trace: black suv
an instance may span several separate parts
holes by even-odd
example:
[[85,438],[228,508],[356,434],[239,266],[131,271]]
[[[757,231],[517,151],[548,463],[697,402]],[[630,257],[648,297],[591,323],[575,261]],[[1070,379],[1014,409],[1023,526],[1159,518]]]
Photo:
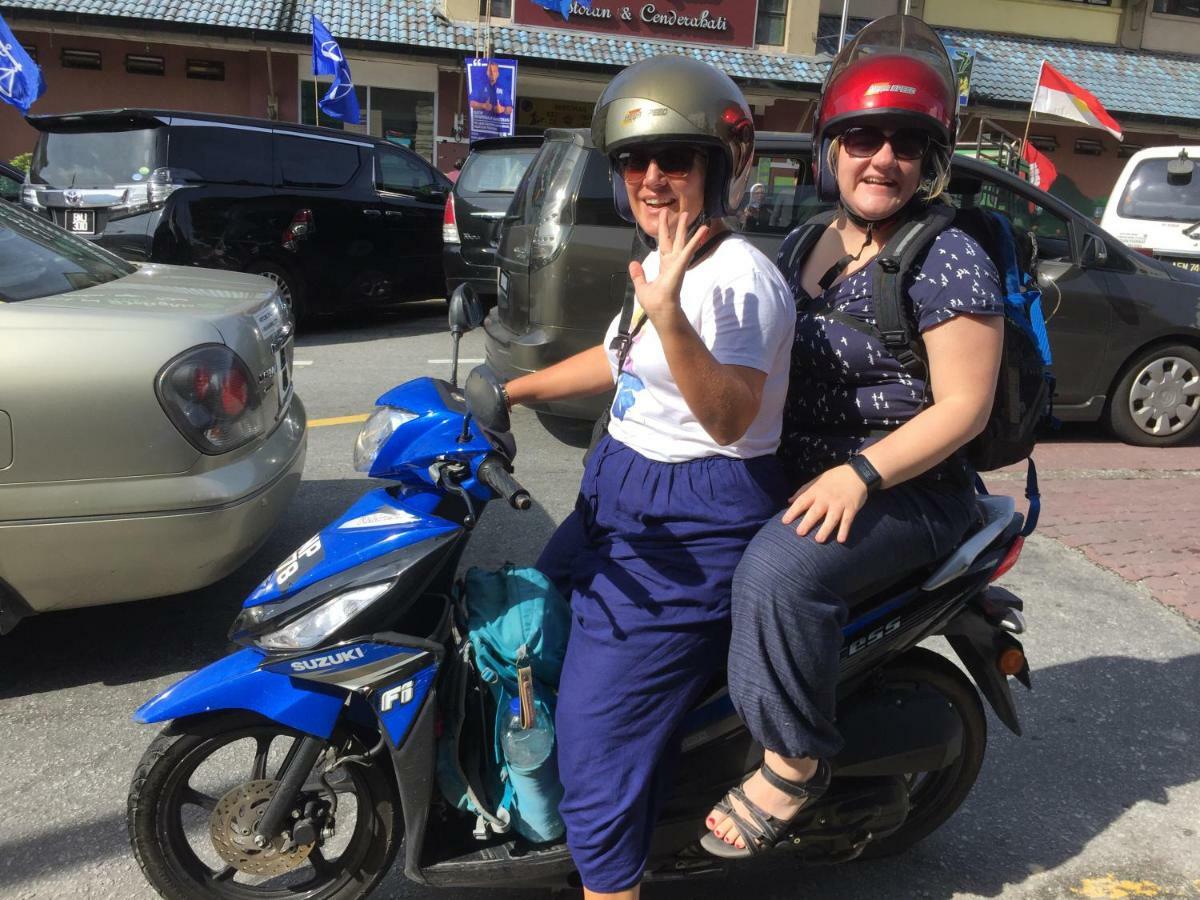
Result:
[[130,260],[214,267],[257,273],[277,281],[298,317],[399,300],[440,296],[444,286],[441,264],[441,213],[451,185],[447,178],[410,150],[371,137],[337,130],[240,117],[138,109],[31,116],[27,120],[40,132],[22,202],[70,231],[87,237]]
[[[991,163],[955,154],[947,200],[961,208],[981,207],[1007,215],[1016,228],[1036,237],[1036,267],[1057,378],[1055,414],[1065,421],[1103,421],[1122,441],[1149,446],[1173,446],[1200,437],[1200,329],[1195,312],[1200,275],[1136,253],[1068,205]],[[545,144],[528,171],[503,226],[498,254],[500,291],[497,306],[485,322],[487,361],[506,378],[537,370],[600,342],[623,297],[633,230],[613,210],[608,162],[591,146],[587,131],[548,131]],[[812,185],[810,136],[769,132],[756,135],[756,152],[745,205],[732,222],[772,259],[788,231],[824,208]],[[606,406],[607,397],[547,405],[541,412],[592,419]]]
[[500,225],[525,172],[543,142],[542,136],[518,136],[481,139],[474,142],[446,204],[443,222],[443,262],[446,280],[446,297],[450,296],[458,285],[468,283],[474,288],[486,305],[493,304],[496,296],[497,270],[495,255]]

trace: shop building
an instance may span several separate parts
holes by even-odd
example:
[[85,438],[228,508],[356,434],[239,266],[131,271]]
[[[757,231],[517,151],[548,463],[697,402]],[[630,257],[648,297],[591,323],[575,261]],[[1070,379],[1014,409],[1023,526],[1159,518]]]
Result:
[[[179,5],[163,0],[26,0],[0,6],[0,11],[42,68],[49,88],[33,113],[139,106],[241,114],[342,127],[319,113],[315,102],[327,83],[312,80],[308,13],[314,10],[338,39],[350,63],[364,117],[359,129],[409,146],[446,171],[468,148],[464,59],[489,54],[518,60],[517,130],[586,126],[603,86],[619,68],[655,53],[689,54],[723,69],[742,85],[761,129],[808,130],[820,84],[842,28],[843,0],[678,0],[632,3],[622,0],[594,0],[589,11],[576,5],[567,19],[528,0],[316,0],[312,7],[247,0],[201,0]],[[1127,157],[1142,146],[1200,142],[1200,4],[1193,0],[987,0],[849,0],[847,31],[851,36],[868,18],[905,9],[926,19],[951,44],[974,52],[968,103],[962,108],[962,146],[1020,138],[1042,58],[1094,93],[1125,128],[1124,140],[1037,117],[1029,132],[1061,174],[1052,192],[1096,216]],[[0,157],[9,158],[32,147],[36,134],[12,107],[0,107]]]

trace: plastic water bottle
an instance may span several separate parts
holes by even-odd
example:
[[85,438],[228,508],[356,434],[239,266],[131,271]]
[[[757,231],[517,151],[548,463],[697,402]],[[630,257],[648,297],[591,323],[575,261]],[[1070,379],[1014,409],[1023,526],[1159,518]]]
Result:
[[510,701],[508,721],[501,735],[502,750],[509,764],[515,767],[528,770],[542,764],[548,757],[553,745],[553,735],[543,715],[534,707],[535,715],[532,725],[528,728],[522,728],[521,707],[519,698],[514,698]]

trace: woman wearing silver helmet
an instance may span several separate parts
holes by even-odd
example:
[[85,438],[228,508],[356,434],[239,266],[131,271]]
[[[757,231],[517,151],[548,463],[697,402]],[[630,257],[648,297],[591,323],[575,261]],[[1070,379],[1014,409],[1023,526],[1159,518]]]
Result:
[[555,717],[567,839],[588,896],[636,897],[681,720],[726,657],[731,576],[748,540],[787,496],[776,458],[794,318],[793,301],[786,285],[770,261],[725,224],[741,202],[753,158],[752,114],[741,92],[727,76],[696,60],[662,55],[638,63],[618,73],[598,101],[592,127],[594,144],[612,161],[614,202],[654,251],[629,267],[638,302],[625,330],[615,317],[604,343],[540,372],[517,378],[506,385],[510,403],[541,402],[617,389],[606,433],[588,458],[575,512],[557,529],[538,563],[572,603],[573,620]]
[[903,307],[920,334],[924,363],[908,365],[879,338],[875,290],[876,257],[902,224],[926,211],[948,180],[957,105],[956,79],[941,41],[920,19],[892,15],[870,24],[835,58],[824,86],[815,131],[817,182],[823,199],[839,202],[839,212],[807,254],[800,253],[800,229],[783,242],[779,261],[797,299],[796,342],[781,454],[796,490],[782,516],[773,516],[749,546],[735,577],[729,694],[752,735],[764,748],[764,765],[713,809],[701,844],[715,855],[733,859],[769,849],[786,833],[789,822],[830,784],[830,761],[843,745],[834,717],[839,660],[849,600],[867,596],[940,558],[955,546],[978,516],[971,473],[957,451],[982,430],[991,412],[1003,338],[1003,304],[997,271],[980,245],[957,227],[942,230],[903,280]]

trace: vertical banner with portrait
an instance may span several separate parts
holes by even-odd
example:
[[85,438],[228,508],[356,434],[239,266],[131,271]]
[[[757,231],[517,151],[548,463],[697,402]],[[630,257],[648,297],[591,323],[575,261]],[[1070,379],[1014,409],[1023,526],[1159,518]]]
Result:
[[515,109],[517,64],[515,60],[489,58],[475,58],[467,60],[468,105],[470,112],[470,136],[472,140],[485,137],[512,136],[515,132]]

